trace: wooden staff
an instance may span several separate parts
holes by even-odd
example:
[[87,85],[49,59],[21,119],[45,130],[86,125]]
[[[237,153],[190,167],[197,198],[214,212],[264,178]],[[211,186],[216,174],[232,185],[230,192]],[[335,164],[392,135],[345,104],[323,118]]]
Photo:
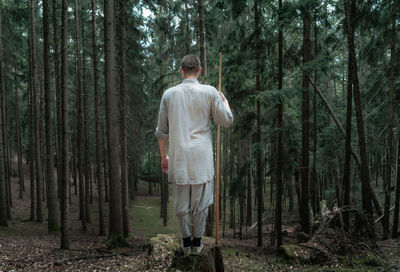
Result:
[[[216,227],[215,240],[215,244],[218,245],[218,241],[219,219],[219,191],[220,171],[220,125],[218,125],[217,128],[217,149],[216,170]],[[219,56],[219,77],[218,88],[218,92],[221,93],[221,74],[222,58],[222,54],[220,51]]]

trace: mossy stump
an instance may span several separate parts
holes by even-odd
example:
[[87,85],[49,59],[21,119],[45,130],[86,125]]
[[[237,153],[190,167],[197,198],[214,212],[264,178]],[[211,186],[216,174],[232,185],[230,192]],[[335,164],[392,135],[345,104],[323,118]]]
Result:
[[148,268],[164,267],[162,268],[169,267],[168,271],[185,271],[208,272],[219,272],[224,271],[223,259],[221,249],[218,247],[212,247],[205,245],[205,246],[201,254],[197,254],[185,255],[180,248],[180,240],[175,235],[159,234],[155,237],[151,238],[148,259]]

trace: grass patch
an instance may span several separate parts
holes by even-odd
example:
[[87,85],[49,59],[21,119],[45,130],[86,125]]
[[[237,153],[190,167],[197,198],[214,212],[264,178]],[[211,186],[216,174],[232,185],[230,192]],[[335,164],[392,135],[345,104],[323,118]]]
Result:
[[154,197],[144,198],[138,197],[132,204],[130,209],[131,215],[131,225],[133,232],[134,230],[135,235],[139,235],[143,238],[149,238],[157,235],[158,234],[168,234],[175,233],[179,232],[178,222],[175,215],[173,205],[171,200],[168,206],[168,221],[167,226],[163,226],[163,220],[160,216],[160,211],[161,201],[159,197]]

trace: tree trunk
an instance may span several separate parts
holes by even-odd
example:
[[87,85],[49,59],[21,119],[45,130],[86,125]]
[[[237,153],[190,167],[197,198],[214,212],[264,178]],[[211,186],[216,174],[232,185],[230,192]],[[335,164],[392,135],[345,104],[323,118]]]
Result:
[[[252,224],[252,170],[251,165],[248,170],[247,187],[247,217],[246,215],[247,222],[247,226],[251,226]],[[225,186],[224,189],[224,196],[225,198],[226,191]],[[225,211],[224,212],[225,214]]]
[[14,79],[16,111],[16,128],[18,159],[18,165],[19,187],[19,198],[23,200],[23,193],[25,190],[25,184],[22,164],[23,164],[22,150],[21,129],[20,114],[19,97],[19,93],[18,89],[16,85],[17,81],[17,76],[16,63],[15,59],[16,57],[14,53]]
[[200,42],[200,57],[201,65],[202,69],[201,76],[206,76],[207,74],[206,52],[205,39],[205,29],[204,8],[204,0],[200,0],[198,1],[199,5],[198,7],[199,15],[199,28],[200,38],[199,36]]
[[[314,215],[318,212],[319,206],[317,200],[317,181],[316,172],[317,150],[317,106],[316,99],[317,93],[316,89],[317,79],[317,72],[315,69],[314,74],[314,79],[315,83],[313,97],[313,152],[313,156],[312,173],[311,177],[312,177],[310,189],[311,195],[311,204]],[[317,21],[315,18],[314,27],[314,58],[318,57],[317,56],[318,50],[317,45],[318,47],[317,40]]]
[[118,153],[119,142],[118,131],[118,122],[117,95],[115,85],[115,54],[114,31],[115,26],[114,21],[114,0],[104,0],[104,26],[105,60],[105,81],[106,103],[107,137],[107,143],[109,163],[110,191],[109,233],[109,244],[112,246],[119,246],[122,239],[122,224],[120,171],[120,157]]
[[359,84],[357,70],[357,65],[355,49],[354,42],[354,31],[353,26],[352,17],[355,13],[355,7],[350,6],[349,0],[345,0],[346,19],[347,27],[348,44],[349,52],[349,62],[351,62],[351,70],[352,75],[353,87],[354,100],[357,123],[357,127],[359,147],[360,151],[361,166],[362,196],[362,206],[364,211],[372,218],[373,215],[371,199],[371,189],[370,187],[368,162],[367,153],[366,140],[364,128],[364,121],[363,117],[361,101]]
[[390,199],[391,177],[391,172],[393,157],[393,147],[392,149],[393,141],[393,128],[392,130],[393,122],[393,98],[395,79],[395,52],[396,30],[396,0],[393,1],[392,18],[392,32],[391,53],[391,57],[390,61],[391,67],[391,74],[389,94],[388,109],[388,132],[387,141],[388,155],[386,167],[385,197],[384,211],[383,226],[383,238],[386,239],[389,237],[390,208]]
[[400,135],[398,141],[397,161],[397,166],[396,164],[397,169],[396,186],[395,205],[394,215],[393,224],[392,236],[393,238],[397,238],[398,236],[398,225],[399,221],[400,203]]
[[[348,66],[348,71],[347,94],[347,101],[346,124],[346,129],[345,158],[343,180],[344,202],[344,206],[350,206],[350,181],[351,149],[351,130],[352,108],[352,81],[351,64],[349,61]],[[348,231],[350,227],[349,222],[350,224],[349,213],[343,213],[343,219],[346,231]]]
[[82,129],[83,128],[82,111],[82,95],[81,74],[82,70],[81,63],[81,56],[79,28],[78,1],[74,0],[75,9],[74,13],[75,19],[75,54],[76,62],[75,66],[76,88],[76,123],[77,133],[76,140],[77,150],[78,164],[79,190],[79,198],[80,218],[82,226],[82,229],[85,233],[87,230],[86,221],[87,211],[85,193],[85,185],[84,172],[83,151],[84,145]]
[[105,202],[109,202],[109,180],[108,169],[107,156],[106,139],[104,124],[104,122],[101,122],[102,137],[103,139],[102,143],[103,145],[103,158],[104,176],[104,180],[105,198]]
[[[85,192],[85,210],[86,222],[91,222],[90,204],[92,203],[91,169],[90,156],[90,149],[89,126],[89,117],[88,110],[89,112],[88,97],[88,92],[85,80],[82,80],[82,87],[83,103],[82,107],[83,113],[83,127],[84,131],[83,134],[83,138],[84,150],[81,151],[84,152],[84,158],[83,166],[84,164]],[[82,49],[82,79],[86,79],[86,64],[84,50],[85,48],[84,43],[85,39],[84,32],[84,25],[82,22],[81,27]]]
[[47,197],[48,219],[48,233],[59,231],[59,217],[56,191],[54,175],[54,168],[53,157],[52,142],[51,138],[52,134],[51,117],[51,111],[52,107],[51,103],[50,74],[50,53],[49,30],[50,26],[49,11],[49,0],[42,0],[43,8],[43,55],[44,77],[45,115],[45,133],[46,155],[46,171]]
[[93,67],[94,89],[94,104],[95,111],[94,115],[95,119],[95,128],[96,148],[95,152],[96,156],[96,172],[98,195],[99,219],[99,235],[105,235],[104,212],[103,204],[104,200],[103,181],[101,175],[100,152],[100,143],[99,120],[99,86],[98,82],[99,78],[98,73],[97,47],[96,42],[96,11],[95,0],[91,0],[92,16],[92,55]]
[[[0,163],[0,226],[8,227],[7,213],[6,190],[6,182],[4,174],[4,165],[3,148],[3,144],[4,138],[2,137],[3,133],[3,124],[1,123],[0,126]],[[2,36],[1,28],[2,24],[2,17],[1,17],[3,10],[2,3],[0,3],[0,92],[3,93],[4,86],[3,77],[3,53],[2,55],[3,50],[1,38]],[[3,109],[0,109],[0,123],[2,121]]]
[[[29,52],[29,86],[28,84],[29,92],[28,96],[29,102],[28,100],[29,126],[29,158],[30,180],[30,221],[35,221],[35,197],[36,199],[35,192],[35,165],[34,142],[34,131],[33,108],[33,94],[34,82],[33,78],[34,76],[32,68],[32,62],[33,64],[32,57],[33,57],[32,52],[31,42],[32,36],[32,18],[30,11],[28,16],[29,22],[29,28],[28,32],[29,40],[28,44]],[[31,10],[32,1],[28,1],[28,10]],[[0,154],[2,154],[1,150]]]
[[119,42],[118,40],[119,74],[119,79],[120,87],[119,85],[120,97],[120,123],[121,165],[121,180],[122,208],[123,230],[123,236],[128,237],[130,232],[129,207],[128,182],[127,169],[127,137],[126,130],[127,132],[126,123],[126,94],[125,77],[126,55],[125,41],[126,37],[126,32],[125,28],[126,22],[126,0],[119,0],[119,11],[118,34]]
[[61,172],[61,178],[60,182],[61,186],[60,194],[61,210],[61,249],[69,249],[70,240],[69,237],[69,208],[68,204],[69,184],[69,176],[68,169],[69,165],[68,154],[68,138],[67,95],[67,50],[66,46],[67,38],[67,0],[62,0],[61,42],[61,97],[60,95],[61,103],[61,126],[62,131],[61,144],[62,147],[61,152],[61,163],[62,167]]
[[58,197],[60,197],[61,182],[61,148],[62,150],[61,141],[61,109],[60,102],[61,104],[60,97],[61,90],[60,73],[60,69],[59,46],[58,34],[57,13],[57,7],[58,1],[52,0],[52,15],[53,33],[54,59],[55,81],[56,104],[57,122],[56,128],[57,130],[56,135],[57,135],[56,139],[57,147],[57,175],[58,193]]
[[[263,199],[262,182],[263,184],[262,175],[262,154],[261,150],[257,150],[256,160],[257,192],[257,202],[258,206],[257,211],[257,246],[260,247],[262,246],[262,225],[263,203]],[[256,51],[255,55],[256,63],[256,92],[261,91],[260,82],[260,52],[261,48],[260,33],[259,21],[258,0],[254,0],[254,6],[255,28],[255,33]],[[258,143],[261,144],[261,116],[260,103],[258,100],[256,105],[257,111],[257,119],[256,138]]]
[[189,21],[189,17],[188,2],[186,1],[184,1],[185,5],[185,19],[186,17],[185,24],[185,36],[186,34],[185,43],[185,55],[189,54],[190,52],[190,46],[191,42],[190,35]]
[[[302,94],[302,150],[301,173],[301,202],[300,213],[302,229],[305,233],[310,233],[310,223],[309,225],[310,218],[308,204],[309,198],[308,194],[309,186],[309,76],[307,71],[303,71]],[[303,65],[307,63],[310,59],[310,17],[308,11],[304,11],[303,20]]]
[[[275,223],[275,227],[277,242],[277,251],[282,244],[282,207],[283,181],[282,177],[283,157],[283,131],[282,133],[283,125],[283,104],[282,102],[278,104],[277,130],[278,129],[277,157],[276,178],[276,202]],[[278,73],[278,91],[282,91],[283,71],[283,59],[282,54],[283,40],[281,26],[278,35]],[[281,12],[282,8],[282,0],[279,0],[279,13]],[[282,23],[281,13],[279,14],[279,21]]]
[[36,56],[36,39],[35,18],[36,0],[30,0],[30,6],[31,28],[30,46],[31,50],[31,86],[32,90],[33,114],[33,125],[34,149],[35,161],[36,183],[36,222],[43,222],[42,205],[42,173],[40,155],[40,148],[39,125],[39,109],[38,107],[39,103],[37,91],[36,74],[37,76],[36,63],[37,63]]

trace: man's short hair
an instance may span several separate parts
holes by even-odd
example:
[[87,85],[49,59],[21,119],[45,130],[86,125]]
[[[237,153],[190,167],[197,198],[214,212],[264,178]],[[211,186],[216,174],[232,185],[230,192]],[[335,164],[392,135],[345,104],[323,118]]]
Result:
[[195,74],[199,71],[200,67],[200,61],[198,57],[192,54],[190,54],[183,57],[181,63],[181,67],[185,74]]

